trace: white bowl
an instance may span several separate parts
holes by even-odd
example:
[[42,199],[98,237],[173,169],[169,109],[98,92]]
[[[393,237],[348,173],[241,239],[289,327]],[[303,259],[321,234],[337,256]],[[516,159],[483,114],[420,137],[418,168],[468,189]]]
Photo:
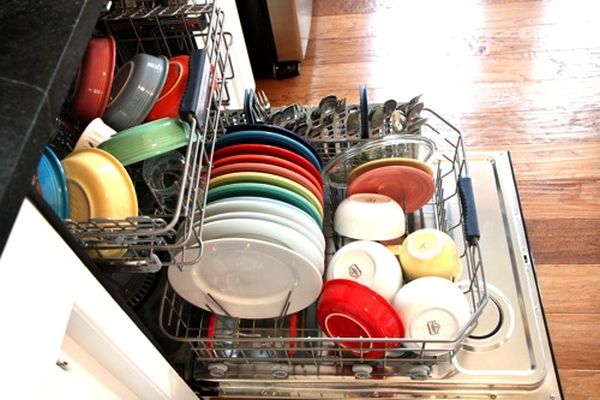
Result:
[[331,259],[327,268],[326,280],[341,279],[346,279],[355,281],[373,290],[389,301],[392,299],[402,284],[402,272],[398,261],[394,254],[384,246],[378,243],[370,241],[355,241],[344,246],[337,251]]
[[384,195],[369,193],[359,193],[348,197],[341,202],[335,211],[334,220],[334,230],[341,235],[355,239],[364,240],[391,240],[396,239],[404,235],[405,231],[405,220],[404,211],[398,203],[389,197]]
[[462,265],[456,244],[451,237],[442,231],[428,228],[418,230],[413,232],[406,237],[399,252],[400,263],[405,274],[408,280],[411,280],[428,276],[438,276],[453,281],[457,281],[460,277],[462,270]]
[[106,124],[105,124],[101,118],[95,118],[86,127],[79,138],[74,148],[74,150],[85,148],[95,148],[102,143],[107,140],[117,132]]
[[[397,293],[393,300],[392,304],[404,326],[406,338],[418,340],[454,340],[470,318],[470,309],[468,301],[460,288],[455,284],[446,279],[438,277],[423,277],[410,282],[403,286]],[[433,353],[439,353],[453,348],[456,343],[433,343],[425,348],[444,349]],[[421,343],[415,342],[406,344],[407,347],[419,347]]]

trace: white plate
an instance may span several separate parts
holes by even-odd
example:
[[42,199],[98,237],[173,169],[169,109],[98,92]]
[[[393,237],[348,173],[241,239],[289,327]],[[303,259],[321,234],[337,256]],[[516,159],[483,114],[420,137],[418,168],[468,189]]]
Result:
[[273,222],[290,228],[302,234],[309,239],[318,247],[321,252],[325,252],[324,239],[322,233],[320,235],[323,240],[322,242],[316,237],[313,232],[294,221],[283,217],[263,212],[234,211],[236,212],[226,212],[218,214],[205,218],[204,223],[207,223],[215,221],[240,218],[261,220]]
[[[314,302],[319,295],[322,285],[321,274],[308,259],[287,248],[272,243],[251,239],[231,238],[204,241],[202,257],[198,263],[185,267],[181,272],[177,266],[170,266],[168,270],[168,279],[175,291],[187,301],[202,309],[209,310],[221,315],[228,315],[238,318],[275,318],[283,314],[288,296],[290,305],[286,312],[287,315],[300,311]],[[185,259],[192,260],[198,256],[199,248],[185,251]],[[182,253],[176,255],[177,261],[182,261]]]
[[205,217],[209,217],[220,213],[240,211],[257,212],[267,213],[289,219],[297,223],[311,231],[321,244],[324,249],[325,241],[322,230],[312,217],[296,207],[284,202],[275,199],[251,196],[239,196],[218,200],[210,203],[206,206],[205,213]]
[[324,253],[309,239],[300,233],[288,227],[273,222],[260,220],[250,219],[239,218],[233,219],[219,220],[204,224],[202,232],[202,237],[203,241],[229,237],[246,238],[266,241],[286,247],[300,254],[308,259],[317,269],[322,275],[324,271]]

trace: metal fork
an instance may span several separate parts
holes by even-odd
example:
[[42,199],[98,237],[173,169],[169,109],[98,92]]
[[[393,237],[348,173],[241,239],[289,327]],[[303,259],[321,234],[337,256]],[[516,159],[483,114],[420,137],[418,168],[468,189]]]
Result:
[[256,99],[259,106],[267,115],[270,115],[271,107],[271,105],[264,91],[261,90],[256,92]]

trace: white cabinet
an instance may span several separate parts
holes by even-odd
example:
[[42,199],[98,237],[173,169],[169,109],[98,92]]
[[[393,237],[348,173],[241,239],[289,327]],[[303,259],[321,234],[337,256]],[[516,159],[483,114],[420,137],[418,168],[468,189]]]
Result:
[[[61,393],[61,399],[102,398],[183,399],[196,399],[195,395],[185,383],[39,212],[30,201],[24,200],[0,261],[0,317],[2,321],[0,332],[0,353],[2,357],[2,384],[0,388],[0,398],[56,398]],[[67,365],[64,369],[57,366],[57,362]]]

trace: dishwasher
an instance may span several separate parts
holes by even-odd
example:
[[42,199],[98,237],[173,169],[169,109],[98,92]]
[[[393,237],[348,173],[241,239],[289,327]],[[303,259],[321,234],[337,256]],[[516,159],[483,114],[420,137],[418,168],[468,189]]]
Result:
[[[408,232],[424,228],[436,228],[450,235],[458,246],[462,267],[459,284],[470,305],[470,319],[453,340],[412,341],[401,338],[332,338],[325,335],[317,323],[315,303],[295,313],[288,313],[290,291],[278,318],[253,320],[230,317],[226,308],[214,300],[209,312],[190,304],[171,287],[164,273],[168,268],[184,269],[197,261],[175,257],[193,244],[201,247],[207,193],[216,141],[228,126],[246,123],[253,118],[251,109],[229,109],[228,83],[235,77],[229,50],[234,39],[224,28],[225,13],[210,2],[196,5],[142,1],[133,8],[125,3],[101,16],[97,28],[115,37],[119,64],[139,51],[168,55],[185,53],[205,60],[203,68],[197,70],[182,102],[182,118],[188,121],[193,132],[185,149],[185,166],[174,211],[167,213],[140,204],[141,215],[120,219],[64,220],[70,233],[114,283],[106,288],[112,294],[126,297],[128,305],[151,333],[167,359],[201,398],[225,397],[246,398],[322,398],[363,397],[386,398],[539,399],[556,400],[562,397],[509,153],[505,152],[466,152],[461,131],[417,98],[397,104],[394,108],[417,114],[418,124],[395,131],[390,119],[377,127],[369,126],[368,115],[387,106],[368,102],[363,89],[360,104],[350,105],[340,101],[325,125],[315,129],[312,117],[320,106],[298,105],[263,111],[265,121],[282,125],[281,117],[291,113],[294,131],[308,140],[326,166],[356,151],[371,160],[397,152],[418,159],[426,159],[433,166],[435,191],[431,200],[422,208],[405,216]],[[328,260],[346,241],[332,230],[333,214],[346,193],[343,180],[348,171],[342,169],[337,179],[325,179],[324,233]],[[58,130],[50,145],[63,156],[74,147],[75,137],[67,118],[58,117]],[[373,344],[384,348],[380,355],[366,356]],[[129,169],[135,184],[141,181],[139,169]],[[348,340],[358,344],[352,351],[339,344]],[[384,145],[389,137],[401,137],[394,145]],[[117,258],[101,257],[116,249]]]

